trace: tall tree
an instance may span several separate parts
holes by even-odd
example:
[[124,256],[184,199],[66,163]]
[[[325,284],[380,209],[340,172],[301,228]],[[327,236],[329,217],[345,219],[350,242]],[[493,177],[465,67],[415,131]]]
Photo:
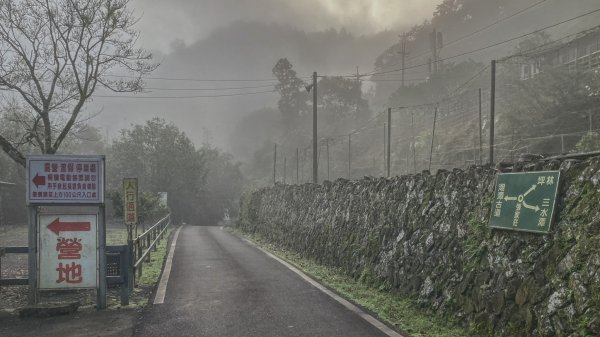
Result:
[[77,121],[85,105],[99,87],[119,92],[132,92],[142,90],[142,76],[155,69],[158,65],[151,62],[151,54],[135,45],[139,33],[134,28],[137,19],[127,7],[129,0],[0,0],[0,89],[6,90],[3,110],[9,110],[21,126],[22,134],[17,140],[0,135],[0,146],[13,160],[24,166],[26,161],[18,146],[30,142],[43,153],[52,154],[56,152]]
[[368,101],[362,97],[362,94],[360,82],[356,80],[342,77],[323,77],[318,84],[318,103],[320,107],[320,113],[324,118],[324,125],[330,133],[335,133],[345,131],[370,117],[370,110]]
[[201,192],[205,185],[207,169],[204,154],[196,150],[190,139],[173,124],[159,118],[155,118],[142,125],[136,125],[129,129],[121,131],[121,137],[114,141],[109,155],[108,166],[109,188],[118,191],[123,177],[135,177],[139,179],[140,189],[149,192],[168,192],[169,205],[178,218],[188,222],[198,215],[198,206],[201,201]]
[[310,98],[304,87],[305,83],[299,78],[291,63],[286,58],[282,58],[277,62],[272,71],[279,82],[276,86],[276,90],[280,93],[281,96],[278,102],[278,107],[283,118],[283,122],[287,129],[291,129],[298,118],[306,114],[310,111],[307,102]]
[[238,201],[243,185],[243,177],[240,168],[240,163],[236,163],[231,155],[224,153],[208,144],[204,144],[200,151],[205,159],[207,168],[206,181],[206,185],[203,191],[203,200],[202,205],[204,210],[203,218],[206,224],[213,225],[218,223],[226,213],[235,217],[237,211]]

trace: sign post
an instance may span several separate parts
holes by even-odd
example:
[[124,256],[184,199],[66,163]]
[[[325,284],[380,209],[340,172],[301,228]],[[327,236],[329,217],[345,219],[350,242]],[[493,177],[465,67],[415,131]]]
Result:
[[39,290],[86,289],[97,289],[97,309],[106,308],[106,261],[105,252],[106,236],[104,199],[105,177],[105,157],[101,156],[32,155],[27,157],[26,168],[26,200],[28,208],[29,234],[29,283],[30,289],[29,304],[37,304]]
[[542,171],[540,172],[506,173],[497,175],[496,183],[489,224],[491,228],[496,228],[548,234],[553,220],[556,197],[558,192],[560,176],[560,171]]
[[[123,178],[123,213],[124,223],[126,224],[128,236],[127,243],[129,250],[133,252],[133,230],[134,226],[137,226],[138,218],[137,210],[138,188],[138,183],[137,178]],[[133,289],[134,284],[133,261],[129,261],[130,266],[129,267],[128,282],[129,289]]]

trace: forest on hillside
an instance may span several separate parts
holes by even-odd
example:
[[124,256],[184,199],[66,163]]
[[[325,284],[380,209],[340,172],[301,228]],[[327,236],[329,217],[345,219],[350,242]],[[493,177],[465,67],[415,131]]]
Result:
[[[562,153],[600,149],[596,129],[600,128],[599,96],[600,80],[597,67],[540,66],[541,71],[535,77],[523,80],[523,66],[533,61],[540,52],[569,45],[586,35],[598,41],[598,28],[589,14],[569,25],[545,22],[551,29],[525,29],[528,23],[519,20],[524,15],[552,15],[561,5],[545,6],[547,1],[496,1],[446,0],[439,5],[430,19],[402,33],[397,43],[390,45],[373,62],[373,70],[366,73],[319,77],[317,102],[318,110],[318,145],[319,181],[367,176],[385,176],[389,137],[391,175],[409,174],[427,170],[448,169],[488,163],[490,112],[491,59],[497,60],[495,75],[495,162],[509,162],[517,160],[521,154],[548,156]],[[243,168],[255,185],[273,184],[273,180],[289,183],[312,181],[312,95],[306,88],[312,82],[296,73],[296,67],[286,58],[282,58],[273,66],[273,74],[278,80],[277,90],[280,96],[277,106],[255,110],[238,125],[236,135],[254,136],[256,148],[253,160]],[[502,29],[500,36],[492,41],[480,38],[487,32]],[[387,113],[388,107],[392,109],[390,128]],[[591,55],[600,48],[596,42],[596,50],[587,50]],[[255,125],[260,132],[252,132]]]

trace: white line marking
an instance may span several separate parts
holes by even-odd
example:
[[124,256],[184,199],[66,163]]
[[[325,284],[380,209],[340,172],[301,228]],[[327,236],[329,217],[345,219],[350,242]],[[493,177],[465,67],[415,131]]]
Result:
[[260,250],[270,257],[279,262],[306,281],[345,307],[349,310],[355,313],[385,334],[391,337],[407,337],[391,329],[387,326],[355,305],[331,291],[316,281],[311,278],[301,271],[278,257],[267,251],[248,239],[243,238],[241,239]]
[[176,232],[173,238],[170,249],[160,281],[155,297],[154,304],[163,304],[165,298],[167,287],[172,265],[172,261],[178,237],[181,230],[184,226],[180,226]]

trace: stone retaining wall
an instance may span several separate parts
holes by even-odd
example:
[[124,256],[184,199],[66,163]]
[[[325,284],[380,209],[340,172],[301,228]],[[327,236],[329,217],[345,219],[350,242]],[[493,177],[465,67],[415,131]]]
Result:
[[495,170],[484,167],[472,167],[466,170],[441,171],[434,175],[426,173],[408,176],[352,181],[340,179],[320,185],[279,185],[249,193],[242,198],[240,219],[237,225],[241,230],[259,235],[277,245],[298,252],[323,264],[340,268],[355,277],[410,296],[443,315],[451,316],[479,331],[502,336],[575,336],[600,335],[600,158],[581,162],[571,161],[549,164],[545,169],[562,169],[561,188],[555,221],[550,234],[546,235],[491,229],[487,225],[494,186]]

